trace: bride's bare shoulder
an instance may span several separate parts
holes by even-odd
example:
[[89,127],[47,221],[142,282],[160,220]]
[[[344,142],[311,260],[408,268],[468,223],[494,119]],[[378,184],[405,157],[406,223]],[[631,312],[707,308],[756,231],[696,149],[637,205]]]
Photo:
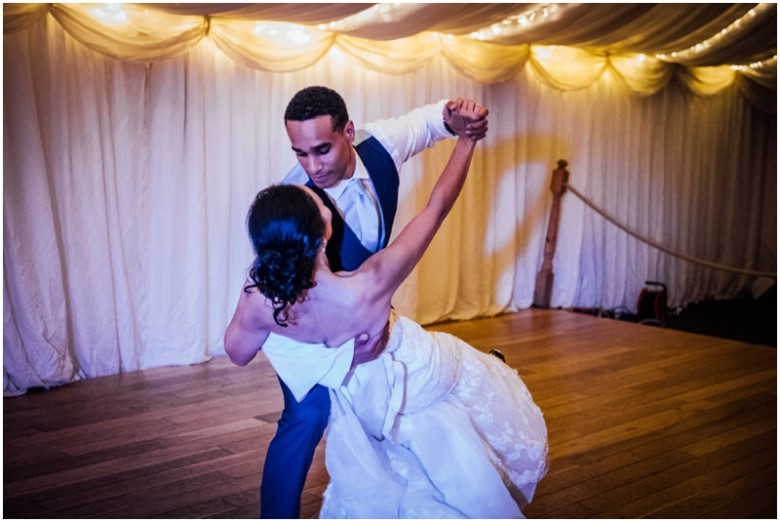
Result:
[[347,307],[354,306],[356,298],[359,298],[361,284],[364,280],[357,271],[341,271],[327,274],[325,278],[318,278],[317,286],[321,287],[319,291],[326,290],[327,295]]
[[256,327],[267,328],[272,323],[273,309],[268,300],[250,280],[247,280],[243,287],[239,298],[238,311],[244,319]]
[[355,319],[368,317],[373,315],[383,308],[389,308],[388,295],[381,280],[381,273],[373,263],[366,262],[357,271],[338,273],[339,285],[340,304],[345,308],[352,310],[355,315]]

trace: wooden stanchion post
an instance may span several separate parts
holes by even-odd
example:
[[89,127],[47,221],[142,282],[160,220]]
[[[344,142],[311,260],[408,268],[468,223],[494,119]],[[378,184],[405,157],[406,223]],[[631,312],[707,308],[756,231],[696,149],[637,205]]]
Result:
[[544,247],[544,256],[541,269],[537,275],[535,286],[533,303],[534,307],[546,308],[550,307],[554,276],[552,268],[558,233],[561,199],[566,190],[566,184],[570,175],[566,168],[567,164],[566,160],[558,160],[558,168],[554,170],[550,188],[553,194],[553,200]]

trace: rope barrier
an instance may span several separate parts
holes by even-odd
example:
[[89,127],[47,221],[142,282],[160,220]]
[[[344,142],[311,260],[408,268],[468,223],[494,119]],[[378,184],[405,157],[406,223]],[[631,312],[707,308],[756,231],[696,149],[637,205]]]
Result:
[[742,274],[761,277],[778,278],[776,272],[771,272],[757,271],[732,267],[725,265],[711,262],[686,255],[672,250],[663,246],[656,242],[646,238],[621,223],[615,218],[596,206],[593,202],[572,186],[566,182],[565,186],[569,190],[589,207],[617,227],[633,237],[663,252],[690,262],[721,270],[729,271]]

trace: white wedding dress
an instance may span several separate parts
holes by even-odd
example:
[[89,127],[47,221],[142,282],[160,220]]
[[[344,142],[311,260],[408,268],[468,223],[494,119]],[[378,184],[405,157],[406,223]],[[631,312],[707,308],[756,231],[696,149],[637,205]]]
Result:
[[[359,366],[340,380],[332,375],[342,371],[343,363],[326,363],[351,358],[352,343],[338,348],[300,344],[273,334],[262,348],[272,363],[286,357],[277,372],[299,398],[315,384],[300,374],[315,374],[316,382],[344,382],[331,390],[331,415],[326,437],[326,465],[330,478],[319,517],[325,518],[523,518],[522,509],[532,498],[537,484],[547,472],[547,430],[542,414],[516,372],[497,358],[478,351],[456,337],[443,333],[429,332],[408,318],[394,316],[388,347],[377,360]],[[318,353],[317,371],[303,371],[290,363],[307,354]]]

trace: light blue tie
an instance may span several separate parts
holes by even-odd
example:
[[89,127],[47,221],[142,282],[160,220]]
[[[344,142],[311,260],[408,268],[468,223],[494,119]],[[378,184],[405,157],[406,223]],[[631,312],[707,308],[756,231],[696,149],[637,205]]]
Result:
[[339,199],[339,205],[343,210],[345,220],[353,230],[363,245],[372,252],[378,251],[381,234],[381,215],[375,199],[363,180],[352,178],[348,183],[346,188]]

